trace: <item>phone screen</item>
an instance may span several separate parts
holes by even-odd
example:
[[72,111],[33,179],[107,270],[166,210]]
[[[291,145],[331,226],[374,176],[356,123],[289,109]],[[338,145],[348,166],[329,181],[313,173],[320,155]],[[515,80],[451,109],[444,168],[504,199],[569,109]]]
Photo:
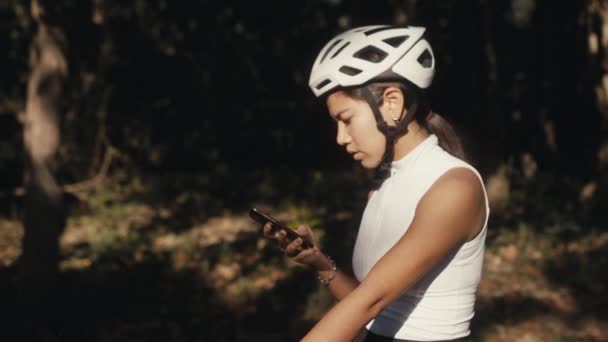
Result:
[[[272,224],[275,229],[280,229],[286,231],[286,237],[290,242],[296,239],[302,237],[289,227],[281,223],[276,219],[268,214],[263,212],[256,208],[252,208],[249,212],[250,217],[263,225],[269,222]],[[303,241],[302,246],[306,248],[311,248],[312,244],[306,239],[302,238]]]

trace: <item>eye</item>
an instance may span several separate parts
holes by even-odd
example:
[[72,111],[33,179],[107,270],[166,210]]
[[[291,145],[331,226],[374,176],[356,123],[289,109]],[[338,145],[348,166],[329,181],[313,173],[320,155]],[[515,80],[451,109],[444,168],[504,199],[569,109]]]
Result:
[[352,113],[347,113],[349,114],[343,114],[340,116],[340,120],[346,124],[349,124],[353,116]]

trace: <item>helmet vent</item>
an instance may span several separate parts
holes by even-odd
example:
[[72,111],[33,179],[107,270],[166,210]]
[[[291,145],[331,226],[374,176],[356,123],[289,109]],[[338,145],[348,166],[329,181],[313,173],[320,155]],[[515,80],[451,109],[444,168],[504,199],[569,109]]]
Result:
[[338,55],[341,51],[349,45],[350,45],[350,42],[347,42],[339,48],[330,58],[331,59],[332,59]]
[[392,27],[386,26],[382,26],[384,27],[379,27],[368,30],[363,33],[367,36],[368,36],[375,33],[383,31],[390,29],[392,29]]
[[338,70],[341,72],[350,76],[354,76],[357,75],[362,72],[361,70],[351,67],[347,66],[343,66]]
[[406,41],[409,37],[408,35],[406,35],[402,36],[394,37],[383,40],[383,42],[384,42],[394,47],[394,48],[398,48],[402,43]]
[[323,62],[331,50],[338,44],[343,41],[340,39],[338,39],[326,50],[321,59],[320,62],[321,63]]
[[324,80],[317,85],[316,88],[318,90],[322,89],[322,88],[331,82],[329,79],[326,79]]
[[428,49],[425,49],[425,50],[417,59],[420,64],[425,68],[431,68],[432,66],[432,60],[433,58],[431,54]]
[[379,63],[387,57],[387,53],[373,46],[369,45],[356,52],[353,56],[360,59],[370,62],[375,63]]

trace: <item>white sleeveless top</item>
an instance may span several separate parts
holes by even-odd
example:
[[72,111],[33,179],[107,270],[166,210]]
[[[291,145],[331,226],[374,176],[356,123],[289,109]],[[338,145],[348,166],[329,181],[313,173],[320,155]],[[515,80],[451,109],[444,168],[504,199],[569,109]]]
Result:
[[[472,240],[458,246],[428,273],[387,307],[373,320],[366,327],[376,334],[398,338],[423,341],[456,339],[470,335],[469,325],[474,313],[474,306],[482,269],[484,248],[489,212],[487,196],[486,194],[486,220],[480,233]],[[359,281],[363,280],[374,265],[407,231],[414,217],[416,208],[421,198],[436,180],[450,169],[463,167],[471,170],[478,176],[483,187],[482,178],[474,168],[465,162],[449,154],[441,148],[435,135],[431,135],[402,158],[392,163],[391,174],[369,200],[363,214],[353,254],[353,270]]]

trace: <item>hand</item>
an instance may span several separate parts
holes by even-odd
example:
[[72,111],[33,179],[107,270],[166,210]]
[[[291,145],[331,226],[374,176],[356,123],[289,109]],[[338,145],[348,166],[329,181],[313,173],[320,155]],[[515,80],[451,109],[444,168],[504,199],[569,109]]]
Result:
[[[320,270],[330,269],[331,265],[323,253],[318,249],[314,240],[313,233],[310,227],[306,225],[301,225],[295,230],[301,237],[291,241],[287,237],[287,233],[282,229],[273,229],[272,223],[269,222],[264,225],[264,235],[270,238],[277,240],[280,249],[284,252],[286,256],[301,264],[312,266]],[[308,241],[313,246],[309,248],[303,247],[304,239]]]

